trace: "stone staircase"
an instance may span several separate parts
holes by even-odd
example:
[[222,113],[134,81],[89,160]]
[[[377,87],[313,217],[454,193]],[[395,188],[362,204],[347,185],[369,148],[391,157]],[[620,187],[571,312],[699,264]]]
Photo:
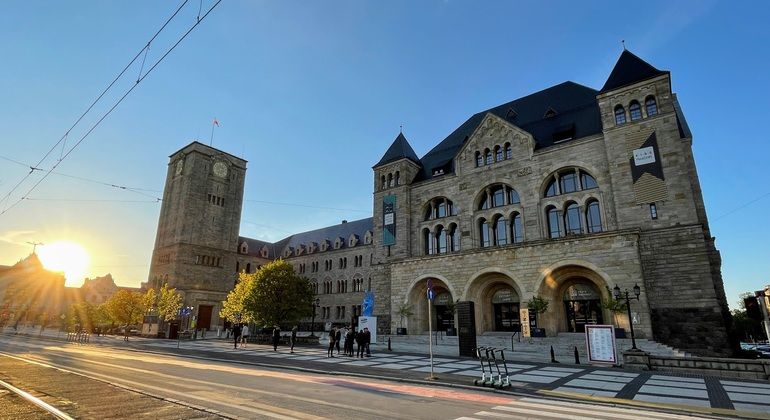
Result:
[[[537,362],[547,362],[551,360],[550,349],[553,345],[555,359],[561,363],[574,363],[574,350],[577,346],[580,362],[584,364],[587,360],[585,335],[581,333],[559,333],[556,337],[528,338],[519,339],[518,335],[514,337],[512,342],[511,333],[487,332],[477,337],[477,345],[482,346],[506,349],[506,358],[511,360]],[[379,345],[386,345],[389,337],[393,350],[407,352],[428,353],[428,335],[387,336],[381,335],[379,339]],[[636,339],[637,348],[654,355],[673,357],[686,357],[688,354],[652,340],[644,339]],[[457,336],[434,336],[433,355],[458,356],[459,352]],[[632,347],[631,338],[625,339],[616,339],[618,358],[622,359],[621,354]]]

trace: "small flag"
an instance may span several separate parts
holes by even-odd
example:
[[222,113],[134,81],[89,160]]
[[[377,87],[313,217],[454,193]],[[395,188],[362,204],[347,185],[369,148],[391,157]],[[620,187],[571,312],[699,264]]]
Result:
[[217,119],[215,118],[213,121],[213,125],[216,125],[218,128],[220,125]]

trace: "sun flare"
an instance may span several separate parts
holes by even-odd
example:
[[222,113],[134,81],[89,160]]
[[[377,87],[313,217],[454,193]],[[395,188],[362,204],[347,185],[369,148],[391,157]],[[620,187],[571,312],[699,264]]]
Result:
[[54,271],[65,272],[66,284],[70,286],[79,284],[85,276],[86,270],[90,262],[90,258],[88,252],[80,245],[72,242],[64,241],[60,241],[41,246],[38,251],[39,257],[44,267],[49,270]]

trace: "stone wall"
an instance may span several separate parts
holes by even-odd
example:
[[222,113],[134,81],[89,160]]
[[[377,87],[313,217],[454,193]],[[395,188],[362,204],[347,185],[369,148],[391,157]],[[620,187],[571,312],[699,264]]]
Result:
[[770,360],[756,359],[743,359],[700,357],[688,357],[684,358],[660,356],[655,356],[640,352],[629,351],[623,354],[624,366],[628,369],[662,371],[732,378],[770,380]]

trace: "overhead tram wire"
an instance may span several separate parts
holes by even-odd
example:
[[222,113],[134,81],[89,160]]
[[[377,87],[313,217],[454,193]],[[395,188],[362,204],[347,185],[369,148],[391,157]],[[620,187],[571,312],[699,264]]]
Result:
[[217,0],[206,12],[203,16],[194,23],[146,72],[137,79],[136,83],[129,88],[120,98],[65,154],[44,174],[42,178],[35,183],[23,196],[1,212],[0,215],[4,214],[20,203],[46,179],[53,171],[57,167],[100,125],[102,121],[107,118],[140,83],[180,44],[221,2],[223,0]]
[[[150,45],[157,37],[176,16],[190,0],[184,0],[180,6],[176,10],[165,22],[161,27],[150,39],[142,49],[140,49],[134,57],[112,81],[98,96],[63,135],[45,154],[35,166],[29,166],[30,170],[0,201],[1,204],[4,201],[22,184],[28,179],[31,174],[35,172],[38,168],[59,145],[66,140],[70,133],[91,110],[125,73],[142,54],[146,50],[148,50]],[[64,158],[60,154],[59,162]],[[7,209],[0,213],[4,214]]]
[[318,209],[327,210],[341,211],[361,213],[365,213],[369,214],[372,212],[361,210],[351,209],[335,208],[331,207],[315,206],[302,204],[277,202],[262,200],[252,200],[248,199],[243,202],[253,202],[257,203],[278,205],[298,207]]

